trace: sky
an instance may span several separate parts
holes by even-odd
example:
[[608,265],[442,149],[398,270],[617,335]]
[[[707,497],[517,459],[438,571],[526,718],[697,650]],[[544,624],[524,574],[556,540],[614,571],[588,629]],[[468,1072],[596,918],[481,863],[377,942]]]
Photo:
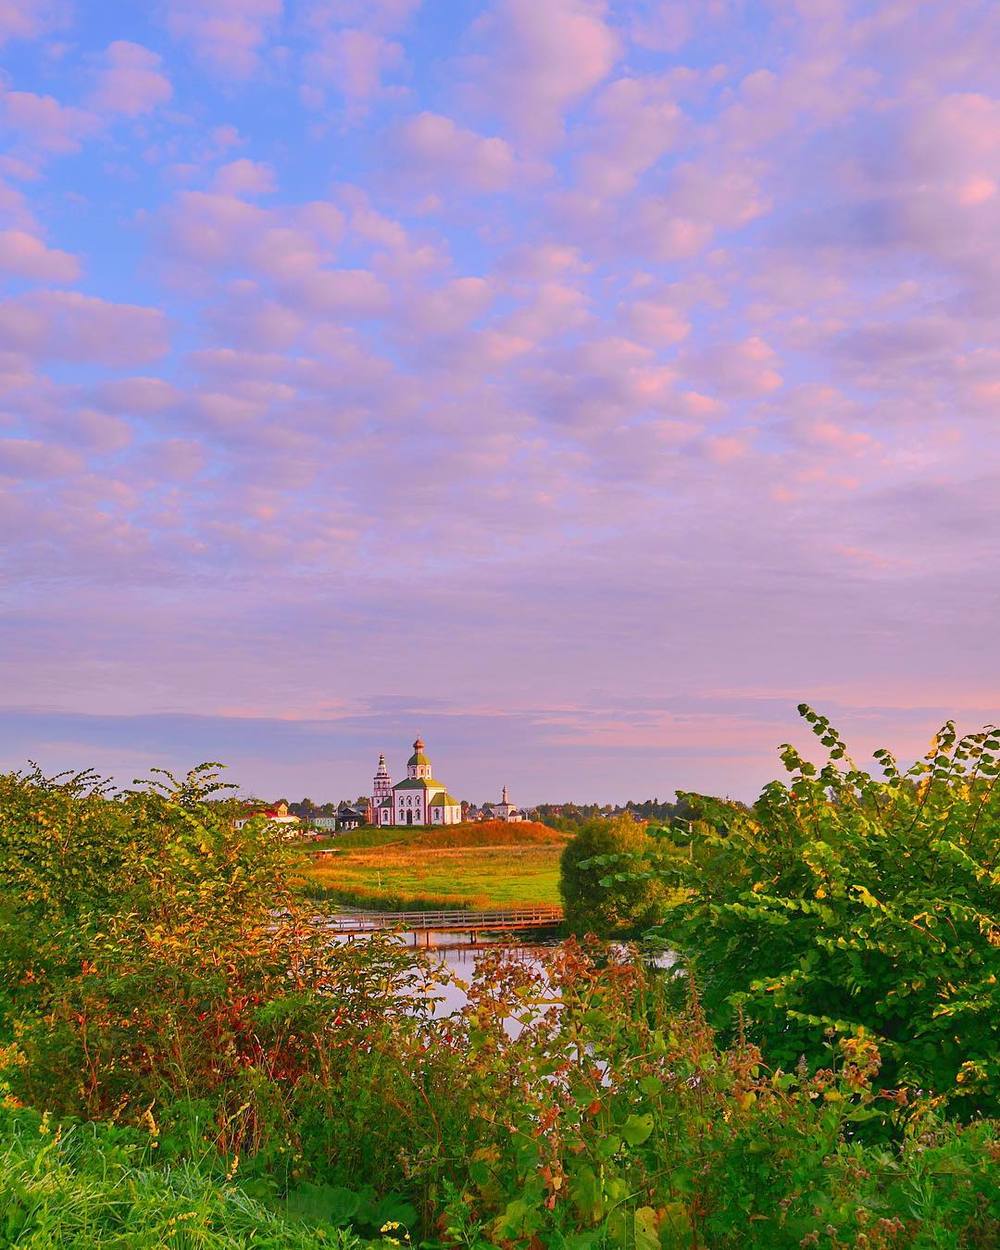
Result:
[[862,757],[884,744],[912,758],[948,716],[968,730],[998,718],[1000,286],[1000,8],[990,0],[204,0],[0,0],[0,767],[93,768],[122,780],[219,759],[245,793],[323,801],[366,792],[380,749],[398,777],[417,733],[451,792],[483,802],[509,783],[513,801],[616,801],[693,790],[750,798],[779,771],[777,746],[808,741],[794,709],[803,700],[829,715]]

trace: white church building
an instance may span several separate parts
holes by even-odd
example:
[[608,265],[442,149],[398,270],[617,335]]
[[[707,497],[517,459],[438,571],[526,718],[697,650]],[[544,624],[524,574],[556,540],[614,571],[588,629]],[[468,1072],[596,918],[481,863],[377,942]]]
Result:
[[424,753],[425,743],[418,737],[413,744],[414,754],[408,759],[406,779],[393,785],[386,763],[384,754],[380,754],[378,765],[373,781],[372,805],[375,824],[379,826],[441,826],[461,823],[461,804],[448,793],[444,785],[433,778],[429,759]]

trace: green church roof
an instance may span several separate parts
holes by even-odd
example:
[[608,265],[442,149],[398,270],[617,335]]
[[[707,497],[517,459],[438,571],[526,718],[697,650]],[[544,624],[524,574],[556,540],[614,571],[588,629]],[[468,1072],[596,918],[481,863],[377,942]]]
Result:
[[430,762],[427,756],[422,752],[416,752],[408,759],[408,766],[429,766]]
[[444,790],[443,784],[431,778],[415,778],[405,780],[395,784],[392,790],[431,789]]
[[460,806],[459,801],[446,792],[442,791],[432,797],[429,803],[430,806]]

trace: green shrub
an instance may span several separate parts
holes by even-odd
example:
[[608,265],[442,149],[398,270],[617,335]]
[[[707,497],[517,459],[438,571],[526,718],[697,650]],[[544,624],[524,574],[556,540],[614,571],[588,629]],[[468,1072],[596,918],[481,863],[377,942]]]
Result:
[[150,1107],[200,1103],[210,1108],[204,1129],[223,1150],[251,1152],[291,1142],[290,1111],[298,1084],[364,1037],[388,1012],[398,1017],[401,1032],[411,1019],[400,997],[419,974],[410,955],[387,940],[338,947],[314,918],[315,907],[290,891],[288,849],[266,820],[237,827],[229,804],[211,800],[220,786],[207,765],[186,777],[110,799],[87,778],[48,781],[37,776],[0,778],[0,984],[6,992],[4,1033],[15,1037],[21,1060],[8,1079],[23,1101],[66,1115],[139,1122]]
[[888,751],[875,753],[885,775],[879,781],[855,766],[829,722],[804,705],[799,709],[829,754],[820,768],[786,745],[781,756],[792,779],[768,785],[752,808],[687,794],[698,816],[687,828],[670,831],[663,877],[684,892],[667,911],[662,937],[685,954],[712,1021],[732,1029],[739,1009],[771,1062],[789,1066],[803,1053],[814,1062],[827,1033],[873,1037],[882,1052],[884,1084],[906,1083],[952,1097],[960,1111],[995,1114],[1000,1104],[1000,799],[996,786],[1000,737],[992,728],[959,739],[951,723],[939,732],[926,756],[903,774]]
[[643,866],[643,860],[655,847],[644,826],[627,814],[611,820],[595,819],[582,825],[563,850],[560,862],[560,894],[563,902],[566,929],[575,935],[630,936],[639,933],[660,919],[667,892],[659,882],[629,869]]
[[[930,1107],[878,1093],[871,1085],[880,1061],[872,1042],[850,1038],[825,1049],[826,1064],[819,1071],[786,1073],[765,1066],[757,1048],[741,1040],[720,1048],[695,1001],[673,1013],[659,980],[626,953],[568,943],[537,966],[501,951],[485,955],[465,1008],[445,1024],[428,1023],[413,1053],[397,1052],[396,1077],[378,1084],[364,1081],[360,1114],[349,1126],[336,1114],[330,1133],[350,1132],[359,1143],[370,1133],[388,1131],[401,1148],[404,1174],[427,1206],[426,1228],[438,1227],[447,1243],[478,1247],[606,1247],[610,1250],[689,1250],[795,1250],[802,1245],[908,1250],[912,1247],[994,1247],[1000,1237],[1000,1139],[995,1123],[962,1130],[941,1124]],[[857,1133],[878,1127],[883,1138],[898,1133],[903,1144],[861,1144]]]

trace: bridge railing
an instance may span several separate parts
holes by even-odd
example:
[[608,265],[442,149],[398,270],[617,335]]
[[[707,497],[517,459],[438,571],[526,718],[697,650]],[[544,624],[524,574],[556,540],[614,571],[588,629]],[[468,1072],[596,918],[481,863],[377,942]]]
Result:
[[456,910],[381,912],[368,910],[336,913],[326,919],[331,928],[355,931],[400,928],[408,930],[422,929],[499,930],[511,927],[558,925],[563,919],[562,908],[546,906],[533,908],[501,909],[477,912]]

